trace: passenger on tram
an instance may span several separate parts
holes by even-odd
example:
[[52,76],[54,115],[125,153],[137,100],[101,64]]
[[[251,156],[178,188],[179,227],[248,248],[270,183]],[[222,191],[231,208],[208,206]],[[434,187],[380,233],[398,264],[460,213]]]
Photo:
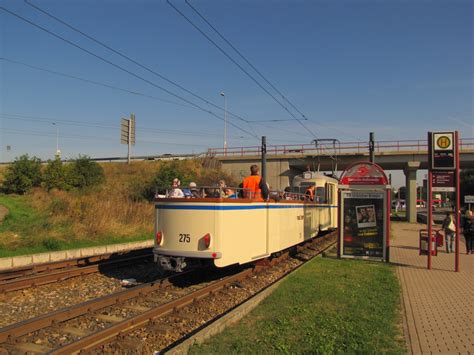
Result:
[[268,187],[259,174],[259,168],[256,164],[250,166],[251,175],[245,178],[243,182],[244,194],[244,198],[258,199],[261,200],[262,198],[266,200],[269,194]]
[[174,178],[172,183],[172,187],[168,192],[168,196],[166,197],[173,198],[183,198],[184,196],[184,195],[183,191],[179,188],[180,184],[180,180],[178,178]]
[[235,190],[227,187],[224,191],[225,193],[225,197],[227,198],[234,199],[238,198],[238,196]]
[[310,187],[309,185],[305,193],[306,200],[310,201],[314,201],[315,193],[315,185],[311,185]]
[[219,188],[219,192],[220,198],[226,198],[227,196],[225,192],[226,184],[224,180],[219,180],[218,183]]
[[199,191],[195,182],[191,182],[189,185],[189,188],[191,195],[190,197],[193,198],[200,198],[202,197]]

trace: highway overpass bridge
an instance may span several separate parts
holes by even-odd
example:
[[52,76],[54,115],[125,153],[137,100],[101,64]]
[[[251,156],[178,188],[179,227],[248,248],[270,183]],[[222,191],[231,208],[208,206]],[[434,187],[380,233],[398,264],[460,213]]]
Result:
[[[369,142],[326,142],[315,144],[285,145],[267,145],[267,179],[272,188],[282,189],[289,185],[294,176],[308,169],[324,171],[339,171],[356,162],[369,161]],[[407,218],[412,222],[416,222],[416,173],[418,169],[428,169],[427,140],[405,140],[401,141],[375,141],[375,162],[386,170],[402,170],[406,176],[407,198]],[[249,165],[261,163],[261,146],[252,147],[235,147],[224,149],[208,149],[208,155],[217,158],[222,164],[224,170],[236,176],[243,177],[249,175]],[[474,137],[460,140],[460,151],[461,169],[474,168]]]

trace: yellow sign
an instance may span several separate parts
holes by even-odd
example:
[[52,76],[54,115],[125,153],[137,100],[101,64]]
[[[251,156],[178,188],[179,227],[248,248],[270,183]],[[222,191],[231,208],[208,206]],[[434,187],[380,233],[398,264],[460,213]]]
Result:
[[451,144],[451,140],[450,137],[446,136],[442,136],[438,138],[436,142],[439,147],[443,149],[449,148]]
[[454,133],[452,132],[442,132],[436,133],[437,132],[433,133],[433,141],[434,149],[437,150],[441,150],[443,151],[450,150],[454,149]]

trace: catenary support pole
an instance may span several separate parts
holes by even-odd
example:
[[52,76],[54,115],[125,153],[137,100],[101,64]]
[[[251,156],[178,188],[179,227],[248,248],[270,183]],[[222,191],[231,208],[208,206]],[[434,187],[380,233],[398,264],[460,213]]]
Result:
[[267,182],[266,160],[266,136],[262,136],[261,156],[262,174],[262,177],[265,183]]
[[369,135],[369,161],[373,163],[375,162],[375,149],[374,136],[374,132],[370,132]]

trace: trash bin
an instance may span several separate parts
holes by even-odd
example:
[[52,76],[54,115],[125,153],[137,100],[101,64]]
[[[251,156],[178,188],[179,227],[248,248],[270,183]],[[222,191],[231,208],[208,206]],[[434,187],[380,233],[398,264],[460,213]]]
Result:
[[[419,231],[419,255],[428,255],[428,246],[429,248],[428,241],[428,231],[427,229],[423,229]],[[437,234],[440,234],[438,230],[438,232],[432,230],[431,238],[431,255],[436,256],[437,256]]]

